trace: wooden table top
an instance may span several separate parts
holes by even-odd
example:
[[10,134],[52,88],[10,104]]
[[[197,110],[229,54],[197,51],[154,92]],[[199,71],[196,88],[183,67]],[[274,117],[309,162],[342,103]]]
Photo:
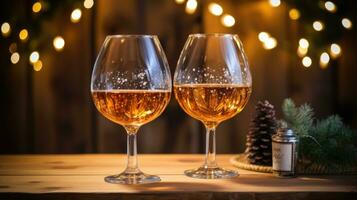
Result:
[[[128,194],[152,195],[164,194],[162,199],[169,198],[171,194],[178,199],[182,198],[191,199],[190,193],[193,199],[197,199],[197,195],[204,195],[198,198],[221,199],[219,195],[233,195],[231,200],[246,195],[252,199],[260,195],[269,199],[273,193],[278,193],[288,195],[299,193],[302,199],[309,197],[321,198],[318,194],[329,193],[328,197],[348,198],[357,194],[357,176],[314,176],[283,179],[267,174],[238,169],[240,176],[232,179],[208,180],[190,178],[183,175],[183,170],[198,167],[203,161],[203,155],[168,154],[164,155],[139,155],[139,161],[140,169],[147,173],[161,176],[162,182],[158,183],[139,185],[119,185],[106,183],[103,178],[108,175],[116,174],[125,169],[125,155],[119,154],[83,154],[80,155],[0,155],[0,196],[11,197],[18,195],[25,197],[43,195],[54,198],[65,195],[92,197],[106,197],[111,198],[116,195],[127,195],[129,199],[133,196]],[[231,169],[235,169],[228,161],[234,155],[217,155],[219,166]]]

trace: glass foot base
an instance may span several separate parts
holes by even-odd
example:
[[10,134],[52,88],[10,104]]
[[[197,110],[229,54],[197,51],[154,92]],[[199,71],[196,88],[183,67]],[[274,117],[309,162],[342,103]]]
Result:
[[151,183],[160,182],[161,180],[159,176],[153,175],[144,174],[143,172],[131,173],[124,172],[122,173],[117,175],[113,175],[105,177],[104,180],[109,183],[118,184],[142,184]]
[[186,170],[184,173],[185,173],[185,175],[193,178],[208,179],[222,179],[231,178],[235,177],[239,175],[238,172],[231,170],[224,169],[219,167],[209,168],[204,166],[197,169]]

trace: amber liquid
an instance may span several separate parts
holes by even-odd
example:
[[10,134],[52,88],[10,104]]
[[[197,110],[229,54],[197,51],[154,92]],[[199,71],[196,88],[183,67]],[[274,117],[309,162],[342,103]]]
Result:
[[242,111],[249,99],[251,92],[251,87],[237,85],[231,84],[185,84],[181,85],[175,85],[174,90],[175,96],[183,110],[191,116],[201,121],[207,125],[212,124],[216,125],[221,122],[230,118]]
[[160,90],[98,90],[96,91],[92,91],[92,95],[95,105],[100,112],[107,118],[114,122],[124,126],[129,125],[134,125],[139,126],[149,122],[153,120],[159,116],[163,111],[168,103],[170,99],[170,91]]

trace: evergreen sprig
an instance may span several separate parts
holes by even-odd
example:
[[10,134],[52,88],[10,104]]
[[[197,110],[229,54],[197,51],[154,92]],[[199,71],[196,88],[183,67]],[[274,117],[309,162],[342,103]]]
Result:
[[290,99],[285,99],[282,108],[284,115],[284,119],[290,127],[294,127],[294,131],[298,133],[299,133],[300,136],[305,136],[309,135],[309,131],[313,124],[313,119],[314,121],[313,114],[314,116],[313,110],[309,105],[305,104],[299,107],[296,107],[295,103]]
[[315,120],[313,109],[307,104],[302,105],[298,108],[291,99],[285,99],[282,106],[284,121],[298,135],[300,140],[299,149],[300,158],[306,163],[317,163],[326,166],[331,169],[343,166],[352,166],[357,164],[357,132],[343,124],[342,120],[339,116],[335,115],[330,116],[326,119],[320,120]]

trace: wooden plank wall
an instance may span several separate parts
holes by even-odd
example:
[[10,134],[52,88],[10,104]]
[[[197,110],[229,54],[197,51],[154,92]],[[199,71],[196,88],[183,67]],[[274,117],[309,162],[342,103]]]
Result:
[[[238,153],[244,150],[245,137],[255,104],[259,100],[268,99],[279,109],[284,97],[292,96],[298,103],[310,102],[320,117],[335,112],[341,114],[351,126],[357,127],[356,87],[354,83],[355,63],[355,29],[347,35],[345,43],[341,43],[344,53],[340,62],[334,64],[335,69],[320,70],[316,62],[308,69],[302,67],[299,60],[290,60],[288,55],[282,49],[288,42],[298,43],[298,26],[291,23],[287,17],[287,8],[284,4],[278,8],[271,8],[266,1],[242,1],[238,3],[232,0],[220,1],[226,12],[236,17],[236,25],[232,28],[225,28],[220,24],[220,19],[209,14],[205,7],[209,1],[202,1],[195,15],[187,15],[184,11],[184,5],[178,5],[171,0],[149,1],[105,0],[107,1],[96,1],[93,10],[84,10],[80,24],[69,23],[70,10],[45,23],[44,28],[51,34],[60,34],[67,40],[64,52],[56,53],[51,44],[40,52],[45,67],[39,72],[30,71],[32,80],[29,86],[27,72],[28,67],[26,56],[16,65],[11,65],[8,60],[9,56],[8,49],[9,42],[2,38],[0,48],[1,58],[0,88],[4,92],[0,102],[3,106],[1,117],[0,153],[67,153],[110,152],[121,153],[126,151],[126,141],[124,129],[103,118],[93,107],[89,91],[90,77],[94,58],[107,34],[157,34],[166,53],[173,74],[180,51],[189,33],[202,32],[223,32],[238,33],[244,45],[250,64],[253,76],[253,94],[246,108],[237,117],[222,124],[217,131],[217,145],[218,153]],[[142,127],[139,134],[139,153],[198,153],[204,150],[204,130],[201,124],[184,113],[172,95],[172,100],[164,113],[155,121]],[[277,49],[269,51],[263,49],[256,37],[260,31],[270,32],[279,41]],[[26,4],[18,3],[19,16],[27,9]],[[33,103],[31,107],[28,93],[29,88],[33,90],[32,97]],[[32,130],[29,126],[29,121],[33,121]],[[2,5],[2,11],[7,7]],[[8,12],[2,12],[5,17]]]

